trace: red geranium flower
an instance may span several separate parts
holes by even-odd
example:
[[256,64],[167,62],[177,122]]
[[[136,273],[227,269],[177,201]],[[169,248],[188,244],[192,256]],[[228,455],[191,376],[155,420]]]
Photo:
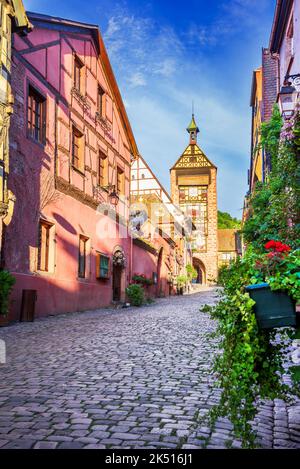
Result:
[[276,241],[272,240],[268,242],[267,242],[264,247],[267,249],[272,249],[276,247]]
[[266,250],[273,249],[274,252],[278,252],[280,253],[287,252],[291,250],[291,247],[287,245],[282,243],[279,241],[271,240],[265,244],[265,248],[268,249]]

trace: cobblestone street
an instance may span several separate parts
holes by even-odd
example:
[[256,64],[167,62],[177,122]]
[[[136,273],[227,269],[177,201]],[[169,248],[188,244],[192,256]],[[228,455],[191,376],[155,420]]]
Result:
[[[216,344],[205,336],[216,327],[207,315],[199,312],[201,304],[215,302],[217,293],[214,289],[187,296],[156,300],[155,304],[141,308],[102,310],[51,317],[30,323],[20,323],[0,330],[0,338],[7,342],[7,364],[0,366],[1,391],[0,400],[0,448],[167,448],[225,448],[230,440],[235,448],[241,447],[239,443],[231,437],[231,424],[225,419],[219,420],[213,432],[199,423],[199,417],[218,400],[218,391],[211,392],[208,385],[213,378],[211,374],[211,361],[216,350]],[[260,441],[263,447],[300,448],[300,402],[289,405],[276,401],[263,404],[257,419]]]

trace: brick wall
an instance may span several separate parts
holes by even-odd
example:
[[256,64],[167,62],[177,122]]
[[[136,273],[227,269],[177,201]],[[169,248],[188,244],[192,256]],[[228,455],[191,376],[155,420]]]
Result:
[[[277,100],[278,86],[278,74],[279,66],[278,55],[272,53],[267,49],[262,49],[262,68],[263,74],[262,78],[263,82],[262,91],[262,122],[269,120],[272,114],[273,107]],[[271,163],[270,156],[264,152],[263,159],[263,170],[264,178],[271,168]]]
[[277,81],[278,73],[278,56],[273,54],[267,49],[262,49],[262,58],[263,80],[263,93],[262,120],[265,121],[270,119],[272,113],[272,109],[275,102],[276,102],[278,89],[278,79]]

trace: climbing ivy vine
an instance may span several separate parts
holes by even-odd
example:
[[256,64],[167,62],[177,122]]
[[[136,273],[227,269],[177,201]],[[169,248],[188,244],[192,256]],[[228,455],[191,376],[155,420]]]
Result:
[[252,424],[257,411],[257,399],[269,399],[280,398],[288,400],[292,394],[300,394],[299,388],[295,385],[292,389],[283,383],[282,376],[285,370],[285,362],[287,358],[288,329],[264,330],[258,328],[253,307],[255,303],[246,291],[245,287],[250,284],[267,282],[272,290],[285,290],[296,301],[300,301],[300,250],[296,248],[300,238],[299,225],[299,209],[300,205],[299,186],[300,115],[298,105],[294,118],[284,124],[276,105],[271,120],[261,126],[261,146],[271,159],[271,170],[265,182],[256,184],[254,192],[249,199],[248,216],[242,230],[247,249],[244,256],[220,270],[219,282],[223,289],[219,303],[215,307],[205,306],[202,310],[210,313],[211,317],[217,320],[217,330],[213,335],[219,339],[220,351],[214,362],[214,370],[217,380],[215,385],[221,389],[221,398],[219,404],[212,408],[208,415],[212,426],[219,417],[229,417],[234,427],[234,433],[242,442],[243,448],[253,448],[256,444],[256,437]]

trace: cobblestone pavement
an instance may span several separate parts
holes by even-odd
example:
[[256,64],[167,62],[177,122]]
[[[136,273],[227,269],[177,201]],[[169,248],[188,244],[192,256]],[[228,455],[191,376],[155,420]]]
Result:
[[[211,361],[216,350],[216,344],[205,335],[214,330],[215,324],[207,315],[199,312],[200,304],[216,302],[216,290],[210,290],[187,296],[159,300],[151,306],[116,310],[103,310],[63,315],[15,325],[0,330],[0,338],[5,340],[7,345],[7,364],[0,366],[0,448],[181,448],[223,448],[233,440],[233,447],[240,447],[240,443],[231,438],[231,424],[225,419],[220,419],[213,431],[199,423],[199,417],[218,401],[219,391],[210,392],[208,385],[213,379],[211,372]],[[300,448],[300,401],[289,406],[278,400],[262,405],[256,422],[262,446],[267,448],[276,447]]]

